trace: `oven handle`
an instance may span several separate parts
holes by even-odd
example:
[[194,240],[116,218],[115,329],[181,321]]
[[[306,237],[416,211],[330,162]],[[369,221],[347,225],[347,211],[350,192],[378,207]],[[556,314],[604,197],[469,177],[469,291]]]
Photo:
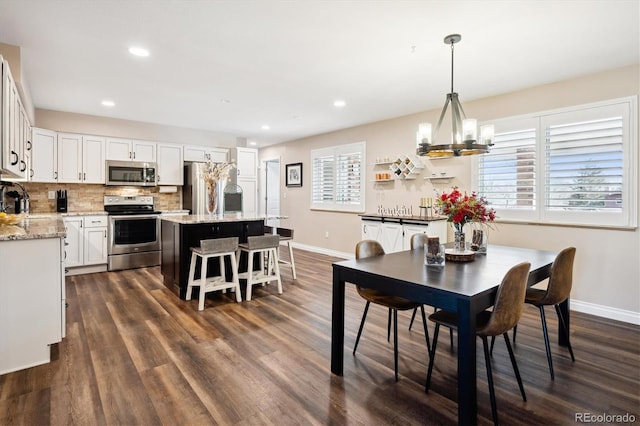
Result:
[[110,215],[108,216],[110,221],[113,221],[123,219],[148,219],[159,218],[160,214],[148,214],[126,215],[119,215],[115,214],[117,215]]

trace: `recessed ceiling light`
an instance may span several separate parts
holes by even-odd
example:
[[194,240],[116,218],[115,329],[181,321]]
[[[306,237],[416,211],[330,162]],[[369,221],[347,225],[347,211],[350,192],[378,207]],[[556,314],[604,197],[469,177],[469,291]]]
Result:
[[255,141],[251,141],[250,140],[249,145],[254,146],[258,145],[257,144]]
[[220,99],[220,102],[226,104],[228,104],[232,102],[228,99]]
[[343,100],[337,100],[333,102],[334,107],[336,107],[341,108],[345,106],[346,106],[346,102]]
[[135,55],[133,56],[145,57],[149,56],[149,52],[147,49],[137,46],[130,46],[128,50],[130,54]]
[[115,102],[110,100],[104,100],[100,103],[104,106],[107,107],[113,107],[115,106]]
[[263,125],[262,124],[261,129],[265,130],[269,130],[270,128],[270,126],[268,125]]

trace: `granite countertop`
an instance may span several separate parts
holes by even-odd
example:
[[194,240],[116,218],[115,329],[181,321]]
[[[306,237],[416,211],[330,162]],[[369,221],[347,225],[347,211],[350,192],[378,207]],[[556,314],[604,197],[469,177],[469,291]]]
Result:
[[231,222],[252,221],[271,219],[286,219],[286,216],[267,216],[263,215],[245,216],[239,214],[219,215],[211,215],[207,214],[201,215],[188,215],[175,215],[163,216],[159,217],[164,221],[167,221],[182,224],[190,224],[213,223]]
[[66,235],[66,229],[61,215],[57,214],[49,214],[47,215],[32,215],[25,217],[15,225],[0,225],[0,241],[24,240],[54,238],[64,238]]
[[361,214],[360,217],[364,220],[369,220],[397,222],[425,222],[445,220],[448,218],[444,216],[389,216],[377,214]]

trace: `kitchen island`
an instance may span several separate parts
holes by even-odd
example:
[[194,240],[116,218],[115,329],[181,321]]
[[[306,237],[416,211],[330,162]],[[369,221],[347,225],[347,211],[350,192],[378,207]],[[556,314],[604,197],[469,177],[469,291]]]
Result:
[[[234,214],[225,216],[215,215],[189,215],[161,216],[161,271],[165,285],[182,299],[185,298],[188,280],[191,253],[190,248],[200,246],[200,240],[230,237],[238,237],[240,243],[247,242],[247,237],[263,235],[265,216],[256,216],[248,217]],[[219,269],[218,260],[211,259],[207,269],[211,275],[218,273]],[[231,272],[230,265],[227,265],[229,276]],[[196,278],[199,278],[199,267],[196,273]]]
[[65,324],[64,247],[65,227],[61,217],[54,215],[26,217],[14,225],[0,225],[0,269],[2,276],[0,283],[0,375],[50,362],[50,345],[61,341],[65,334]]

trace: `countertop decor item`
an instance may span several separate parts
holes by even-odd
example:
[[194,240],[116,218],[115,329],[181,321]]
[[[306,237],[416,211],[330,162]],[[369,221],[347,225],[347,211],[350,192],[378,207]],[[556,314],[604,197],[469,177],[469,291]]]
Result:
[[214,214],[216,211],[218,184],[221,181],[225,181],[229,176],[232,170],[236,168],[236,166],[233,162],[229,163],[226,162],[222,163],[217,163],[209,160],[201,174],[202,179],[205,181],[209,197],[207,207],[210,214]]
[[454,242],[454,250],[461,251],[466,250],[465,243],[464,225],[471,222],[484,224],[494,221],[496,216],[495,210],[488,207],[488,203],[485,198],[478,196],[474,191],[470,195],[465,192],[464,194],[458,190],[458,187],[454,187],[450,193],[442,193],[436,200],[436,204],[440,209],[442,215],[447,217],[447,221],[453,224],[455,237]]

